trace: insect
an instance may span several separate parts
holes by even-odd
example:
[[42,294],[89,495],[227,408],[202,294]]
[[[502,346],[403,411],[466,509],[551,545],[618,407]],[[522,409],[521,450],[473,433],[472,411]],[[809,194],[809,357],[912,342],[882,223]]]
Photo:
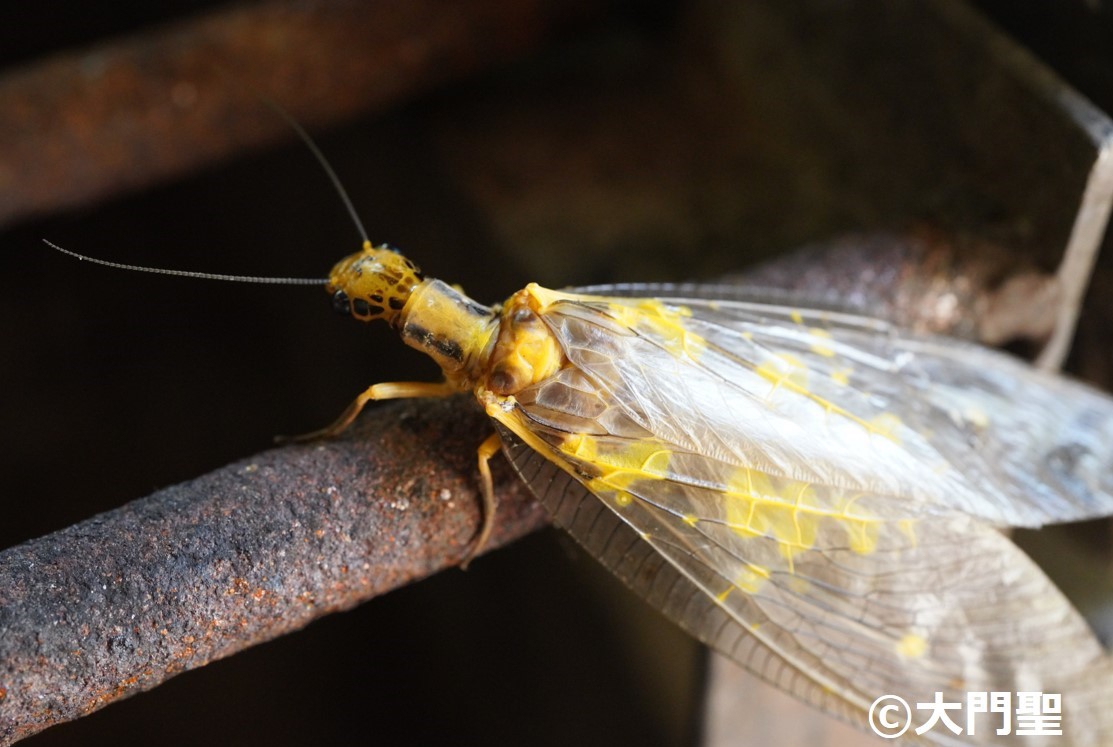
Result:
[[[444,381],[377,384],[364,391],[332,425],[309,436],[338,434],[372,400],[471,393],[494,422],[495,432],[477,450],[486,520],[472,552],[484,544],[496,509],[487,462],[501,449],[558,523],[636,592],[702,641],[810,704],[866,729],[871,703],[881,695],[896,694],[908,702],[965,702],[967,692],[1062,692],[1063,723],[1072,745],[1113,742],[1113,674],[1108,657],[1084,620],[1042,571],[1000,531],[1005,527],[1034,527],[1113,514],[1113,400],[1093,389],[976,345],[910,333],[862,315],[757,302],[726,286],[620,285],[561,291],[530,284],[496,307],[483,306],[442,281],[429,278],[397,251],[365,240],[362,250],[335,264],[325,285],[337,311],[363,321],[382,319],[396,329],[406,344],[431,356],[443,370]],[[975,744],[997,739],[981,721],[976,734],[957,738],[941,727],[912,738],[926,743]]]
[[488,518],[494,507],[487,461],[502,444],[516,469],[559,522],[617,575],[698,638],[806,700],[862,726],[871,700],[892,692],[911,702],[932,700],[936,690],[962,702],[964,692],[1040,690],[1070,693],[1064,708],[1076,737],[1095,727],[1090,709],[1113,691],[1108,660],[1085,622],[1042,572],[998,530],[1005,526],[1033,526],[1105,515],[1113,511],[1109,448],[1113,441],[1113,401],[1095,391],[978,346],[907,334],[874,319],[749,302],[713,286],[687,286],[681,298],[670,286],[621,286],[564,292],[531,284],[494,309],[480,305],[439,280],[424,279],[414,264],[392,250],[369,245],[334,266],[327,286],[337,310],[365,321],[381,318],[397,329],[407,344],[431,356],[445,372],[444,383],[379,384],[365,391],[325,434],[343,429],[369,400],[471,391],[498,431],[478,449]]

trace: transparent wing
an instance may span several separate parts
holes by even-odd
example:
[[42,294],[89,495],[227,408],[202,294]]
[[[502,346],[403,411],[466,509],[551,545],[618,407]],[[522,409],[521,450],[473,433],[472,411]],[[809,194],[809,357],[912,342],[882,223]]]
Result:
[[901,423],[901,436],[920,457],[944,462],[975,488],[973,496],[967,491],[935,493],[935,499],[999,525],[1035,527],[1050,523],[1074,521],[1113,515],[1113,399],[1086,386],[1058,375],[1040,371],[1006,354],[963,341],[914,335],[879,320],[839,311],[791,307],[791,295],[763,291],[764,302],[722,299],[727,293],[743,300],[758,292],[729,286],[692,286],[599,286],[596,290],[622,293],[675,292],[695,297],[661,299],[692,312],[685,325],[718,350],[710,364],[753,366],[773,358],[788,356],[799,363],[795,375],[815,396],[840,405],[864,419],[879,418]]
[[[544,315],[572,363],[551,379],[518,394],[511,407],[491,414],[538,456],[510,448],[517,466],[542,499],[568,495],[571,477],[608,507],[583,522],[581,503],[562,523],[644,596],[665,595],[664,612],[708,642],[775,684],[861,726],[872,699],[891,692],[913,703],[932,701],[936,690],[961,701],[967,691],[1062,691],[1076,744],[1097,743],[1110,736],[1102,703],[1112,689],[1103,652],[1082,618],[1035,565],[987,522],[1007,513],[1011,493],[1002,487],[991,501],[977,482],[989,467],[971,473],[939,445],[939,427],[967,434],[970,420],[949,412],[957,395],[924,397],[931,380],[911,359],[922,352],[944,366],[947,357],[928,347],[905,349],[894,333],[871,322],[785,311],[786,320],[734,304],[684,302],[685,309],[653,300],[564,298],[551,304]],[[924,737],[944,744],[949,732],[934,729]],[[654,558],[666,559],[668,571],[648,572]],[[610,525],[630,528],[616,543]],[[1018,368],[1016,381],[1039,381]],[[992,430],[978,418],[979,435]],[[958,390],[965,375],[948,382]]]
[[[558,465],[503,430],[513,464],[553,514],[557,524],[565,528],[616,575],[651,604],[701,640],[787,692],[859,728],[866,729],[869,702],[881,694],[898,694],[911,704],[933,701],[935,691],[943,692],[945,701],[965,704],[966,692],[1031,690],[1063,693],[1068,736],[1051,742],[1060,745],[1108,745],[1113,726],[1108,721],[1111,672],[1084,624],[1046,578],[1009,541],[988,529],[978,533],[977,548],[963,535],[924,538],[920,551],[880,550],[868,557],[847,556],[846,550],[814,550],[791,565],[776,556],[758,574],[760,547],[727,549],[663,509],[641,499],[626,503],[609,494],[594,495]],[[1001,722],[979,716],[975,736],[954,737],[942,727],[910,741],[957,746],[990,743]],[[1006,744],[1031,744],[1020,737],[1008,737]],[[913,727],[922,724],[925,715],[913,714]],[[948,528],[932,527],[931,535],[945,535]],[[728,537],[727,546],[740,545],[738,537]],[[967,730],[965,718],[955,715],[960,726]]]

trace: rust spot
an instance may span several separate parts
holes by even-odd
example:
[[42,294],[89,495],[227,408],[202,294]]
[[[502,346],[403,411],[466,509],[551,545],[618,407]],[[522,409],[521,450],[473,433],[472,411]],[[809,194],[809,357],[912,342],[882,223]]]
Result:
[[138,677],[132,676],[123,680],[114,691],[110,700],[116,700],[127,695],[130,690],[134,689],[138,682]]
[[243,595],[248,593],[250,585],[244,577],[234,577],[231,582],[231,587],[225,591],[225,596]]

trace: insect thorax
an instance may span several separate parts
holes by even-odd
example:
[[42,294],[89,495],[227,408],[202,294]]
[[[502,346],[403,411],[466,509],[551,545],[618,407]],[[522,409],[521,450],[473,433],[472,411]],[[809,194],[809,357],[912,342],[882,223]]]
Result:
[[477,303],[456,289],[439,280],[430,279],[422,282],[414,289],[399,317],[399,331],[406,344],[429,355],[442,368],[447,380],[462,389],[469,389],[481,375],[498,327],[498,316],[495,310]]
[[486,390],[500,397],[510,396],[531,385],[550,377],[566,363],[559,345],[541,317],[543,303],[531,286],[515,294],[498,310],[477,303],[442,281],[430,279],[422,282],[414,290],[399,318],[401,336],[407,344],[431,356],[443,370],[448,381],[464,390]]
[[509,396],[552,376],[567,363],[560,345],[542,318],[546,303],[544,290],[533,283],[509,299],[500,313],[498,335],[489,359],[483,386],[496,395]]

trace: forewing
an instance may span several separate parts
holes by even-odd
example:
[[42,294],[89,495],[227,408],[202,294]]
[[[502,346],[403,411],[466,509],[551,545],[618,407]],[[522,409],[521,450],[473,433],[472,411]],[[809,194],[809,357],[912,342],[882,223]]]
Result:
[[798,308],[785,303],[746,301],[755,291],[724,286],[616,286],[609,289],[618,293],[681,292],[691,297],[665,299],[669,304],[690,310],[689,327],[741,367],[779,356],[794,356],[813,394],[857,412],[862,419],[884,418],[899,423],[915,436],[907,444],[928,462],[947,464],[975,489],[937,492],[933,498],[999,525],[1034,527],[1050,523],[1084,520],[1113,514],[1113,399],[1091,388],[1056,374],[1040,371],[1006,354],[959,340],[916,335],[879,320],[839,311]]
[[[886,693],[902,695],[911,703],[931,701],[937,690],[953,701],[968,691],[1066,691],[1105,663],[1102,651],[1083,620],[1036,566],[979,516],[990,512],[976,487],[919,428],[940,410],[935,402],[908,402],[924,382],[905,376],[908,360],[887,368],[877,344],[856,346],[852,359],[887,387],[880,396],[835,374],[837,361],[820,346],[849,346],[853,324],[812,326],[788,316],[804,333],[774,336],[742,322],[740,310],[708,305],[699,312],[639,301],[569,299],[552,304],[544,315],[572,363],[555,377],[523,392],[495,418],[540,456],[517,464],[527,479],[541,459],[564,470],[534,474],[531,484],[539,495],[552,494],[555,474],[567,474],[599,498],[638,541],[607,545],[608,565],[620,567],[627,552],[644,564],[650,546],[699,597],[702,603],[667,604],[666,612],[712,645],[798,696],[862,725],[871,700]],[[1095,696],[1092,688],[1063,703],[1076,716],[1078,744],[1107,728],[1086,704]],[[586,545],[600,525],[597,515],[590,523],[564,521]],[[1108,696],[1109,679],[1098,679],[1101,697]],[[630,582],[645,595],[653,581]]]

